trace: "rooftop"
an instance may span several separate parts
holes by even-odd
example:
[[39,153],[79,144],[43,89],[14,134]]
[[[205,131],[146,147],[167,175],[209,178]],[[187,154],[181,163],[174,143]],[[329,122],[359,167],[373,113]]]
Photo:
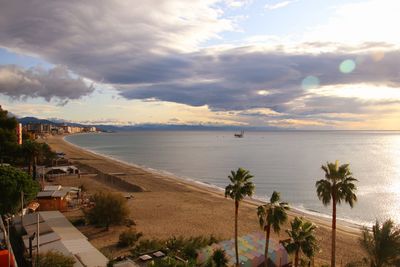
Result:
[[[73,267],[81,267],[85,266],[90,267],[107,267],[108,259],[94,247],[90,243],[84,235],[69,222],[63,214],[58,211],[44,211],[42,212],[29,214],[23,217],[24,228],[28,234],[22,237],[26,248],[29,248],[29,236],[36,232],[37,227],[36,223],[38,214],[40,223],[39,228],[40,235],[39,240],[39,247],[41,252],[45,252],[51,250],[56,250],[64,254],[73,256],[77,260]],[[14,223],[19,224],[21,223],[20,216],[14,220]],[[32,243],[33,247],[36,247],[36,237]]]

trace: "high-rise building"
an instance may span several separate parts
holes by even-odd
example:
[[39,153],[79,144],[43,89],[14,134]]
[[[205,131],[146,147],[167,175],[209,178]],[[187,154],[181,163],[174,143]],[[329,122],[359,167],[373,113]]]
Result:
[[20,146],[22,143],[22,124],[20,123],[18,123],[16,129],[17,138],[17,142]]

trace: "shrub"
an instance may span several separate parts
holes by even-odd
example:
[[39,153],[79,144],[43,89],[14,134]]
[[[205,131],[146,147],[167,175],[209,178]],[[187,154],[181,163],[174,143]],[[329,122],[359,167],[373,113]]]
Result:
[[166,240],[142,240],[133,248],[132,252],[132,256],[136,257],[140,255],[151,251],[162,250],[170,256],[178,256],[185,259],[191,260],[197,258],[197,250],[201,248],[212,244],[218,242],[216,238],[212,236],[208,237],[201,237],[203,236],[186,238],[182,237],[176,237],[174,236]]
[[67,256],[57,251],[47,251],[49,252],[39,254],[39,262],[38,266],[43,267],[55,267],[53,266],[62,267],[72,267],[75,263],[75,259],[71,256]]
[[114,225],[123,223],[128,217],[129,213],[125,198],[121,194],[117,194],[108,192],[100,192],[95,194],[92,198],[92,200],[95,204],[93,208],[86,212],[86,217],[89,223],[92,224],[102,226],[108,230],[110,225]]
[[212,257],[212,261],[213,261],[216,267],[223,267],[227,266],[228,262],[228,260],[225,251],[222,249],[216,249],[213,253]]
[[155,251],[163,249],[165,247],[164,244],[166,243],[161,240],[156,240],[143,239],[145,240],[140,240],[139,242],[131,251],[132,256],[135,258],[144,253],[148,253],[150,251]]
[[123,232],[119,235],[119,246],[123,247],[132,246],[136,244],[140,237],[142,237],[142,233],[141,232],[137,233],[136,231],[132,230],[128,230]]

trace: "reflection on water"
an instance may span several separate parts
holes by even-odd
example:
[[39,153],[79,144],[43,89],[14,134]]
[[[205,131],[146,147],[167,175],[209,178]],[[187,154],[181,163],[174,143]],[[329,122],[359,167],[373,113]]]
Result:
[[346,206],[339,207],[338,215],[345,219],[365,224],[373,222],[376,218],[380,219],[391,218],[400,224],[400,132],[344,132],[340,131],[318,132],[248,132],[243,139],[234,138],[232,132],[189,132],[155,131],[145,132],[137,132],[106,134],[93,134],[69,136],[67,140],[83,147],[132,163],[170,172],[183,177],[188,177],[218,186],[223,187],[227,184],[227,176],[230,170],[240,166],[248,169],[255,175],[256,191],[258,197],[266,198],[274,190],[280,191],[283,198],[295,206],[330,214],[332,208],[322,206],[315,193],[315,181],[324,177],[319,167],[327,161],[338,160],[342,163],[350,163],[354,175],[359,181],[358,202],[353,210]]

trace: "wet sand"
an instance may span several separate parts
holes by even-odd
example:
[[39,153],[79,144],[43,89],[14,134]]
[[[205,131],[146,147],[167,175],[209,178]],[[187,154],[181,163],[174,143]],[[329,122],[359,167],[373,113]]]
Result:
[[[213,235],[221,239],[229,239],[233,237],[234,229],[234,202],[230,199],[226,199],[222,191],[198,184],[153,172],[131,165],[120,162],[85,150],[64,141],[62,136],[49,137],[45,140],[55,151],[63,151],[72,162],[80,163],[96,169],[104,173],[122,173],[126,174],[120,177],[142,188],[143,192],[133,192],[134,198],[128,202],[131,213],[131,218],[135,221],[137,231],[143,232],[145,238],[167,238],[173,236],[181,236]],[[336,245],[337,261],[337,266],[343,266],[350,261],[360,259],[363,255],[358,243],[359,231],[356,226],[346,225],[339,222]],[[331,238],[330,220],[305,214],[292,209],[289,220],[296,216],[303,216],[318,225],[317,236],[321,250],[316,257],[316,266],[329,263]],[[239,212],[239,235],[243,235],[260,230],[256,213],[256,208],[261,202],[249,199],[241,202]],[[114,246],[118,239],[119,232],[124,228],[116,227],[107,233],[96,234],[94,230],[87,227],[83,231],[94,245],[100,249]],[[123,188],[113,187],[101,181],[94,181],[95,178],[81,178],[90,180],[84,184],[93,190],[101,189],[125,192]],[[279,237],[273,234],[273,238],[285,239],[286,235],[284,230],[289,228],[289,222],[282,229]]]

